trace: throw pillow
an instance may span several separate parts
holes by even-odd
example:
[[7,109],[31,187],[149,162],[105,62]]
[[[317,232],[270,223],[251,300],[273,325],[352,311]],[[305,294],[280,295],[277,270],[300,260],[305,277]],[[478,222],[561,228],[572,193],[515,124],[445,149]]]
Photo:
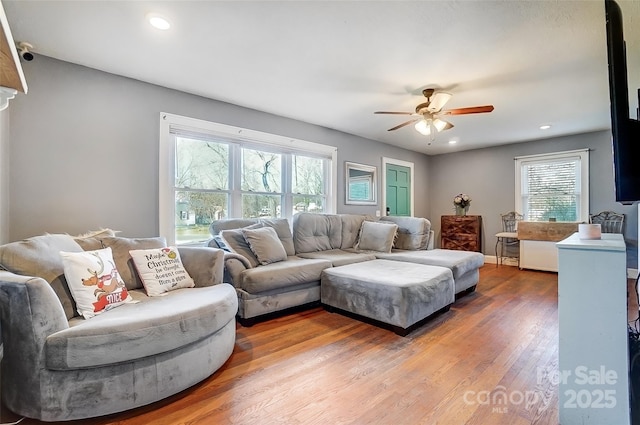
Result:
[[263,227],[262,223],[257,223],[243,228],[224,230],[220,231],[220,235],[229,249],[233,252],[241,255],[247,259],[252,267],[257,267],[259,263],[244,237],[241,229],[254,229]]
[[82,248],[70,235],[62,234],[48,234],[10,243],[0,246],[0,262],[7,270],[20,275],[40,277],[47,281],[51,286],[60,300],[67,319],[74,317],[76,309],[64,275],[64,267],[59,251],[76,252],[83,252]]
[[195,286],[194,280],[190,276],[184,267],[181,260],[180,255],[176,247],[172,246],[158,249],[134,250],[129,251],[148,296],[161,296],[172,290],[183,288],[190,288]]
[[164,237],[146,238],[106,237],[94,238],[76,239],[76,242],[86,251],[110,247],[112,251],[116,266],[128,290],[143,288],[142,282],[137,273],[129,252],[131,250],[161,248],[166,246],[166,241]]
[[363,221],[360,231],[359,239],[355,247],[358,250],[385,252],[391,252],[392,246],[397,233],[398,227],[395,223],[390,223],[375,222],[367,221]]
[[262,227],[264,228],[252,229],[245,228],[241,229],[245,239],[251,250],[261,265],[265,265],[285,260],[287,259],[287,253],[274,228],[270,227]]
[[61,251],[60,255],[64,266],[64,273],[72,295],[76,304],[78,313],[86,319],[88,319],[125,303],[133,301],[120,277],[113,258],[111,247],[98,250],[81,252],[69,252]]
[[285,218],[281,218],[279,219],[260,219],[261,224],[266,227],[271,227],[275,229],[278,236],[288,256],[295,256],[295,249],[293,241],[293,237],[289,223],[289,221]]

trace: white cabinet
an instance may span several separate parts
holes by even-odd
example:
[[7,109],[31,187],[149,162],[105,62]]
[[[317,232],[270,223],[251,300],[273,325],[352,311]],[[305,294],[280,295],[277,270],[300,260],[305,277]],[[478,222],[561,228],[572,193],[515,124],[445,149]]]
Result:
[[520,240],[520,261],[519,266],[523,269],[530,269],[557,272],[558,270],[558,250],[556,246],[557,242],[533,240]]
[[559,258],[558,291],[559,335],[559,415],[561,425],[600,425],[605,424],[626,425],[630,423],[628,364],[626,253],[623,237],[619,234],[603,234],[601,240],[580,240],[577,233],[562,241],[557,243]]

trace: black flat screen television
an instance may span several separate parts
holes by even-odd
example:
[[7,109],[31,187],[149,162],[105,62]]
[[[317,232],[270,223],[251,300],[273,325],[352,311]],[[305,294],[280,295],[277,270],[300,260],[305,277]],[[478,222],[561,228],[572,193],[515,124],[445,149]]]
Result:
[[[623,26],[623,19],[620,7],[614,0],[605,0],[606,28],[611,118],[616,201],[625,204],[630,204],[640,200],[640,121],[630,118],[627,60]],[[637,94],[640,98],[640,89]]]

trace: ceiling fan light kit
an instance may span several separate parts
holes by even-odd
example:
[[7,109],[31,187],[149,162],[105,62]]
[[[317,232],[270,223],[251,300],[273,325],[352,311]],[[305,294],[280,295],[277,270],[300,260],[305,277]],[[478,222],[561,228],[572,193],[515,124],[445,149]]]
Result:
[[438,115],[461,115],[468,114],[485,113],[493,111],[494,107],[490,105],[443,110],[444,105],[449,101],[452,96],[450,93],[442,92],[435,92],[435,89],[424,89],[422,93],[427,98],[427,102],[421,103],[415,107],[415,113],[409,112],[401,112],[379,111],[373,113],[378,114],[409,115],[417,117],[389,129],[387,131],[393,131],[413,123],[416,123],[414,127],[419,133],[426,136],[430,136],[430,142],[434,141],[436,132],[444,131],[455,127],[451,123],[439,118]]

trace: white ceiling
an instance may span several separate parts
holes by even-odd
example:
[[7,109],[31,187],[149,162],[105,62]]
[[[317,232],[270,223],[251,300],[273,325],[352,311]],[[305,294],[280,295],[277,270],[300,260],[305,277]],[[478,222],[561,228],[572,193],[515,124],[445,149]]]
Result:
[[[603,1],[128,1],[2,1],[15,40],[33,43],[36,53],[179,90],[334,129],[429,154],[436,154],[610,128],[604,9]],[[425,99],[420,92],[427,86],[452,92],[453,96],[444,109],[490,104],[496,106],[493,113],[448,117],[455,127],[439,134],[432,145],[410,126],[391,132],[386,130],[409,119],[403,116],[373,115],[374,110],[411,111]],[[173,27],[164,33],[149,26],[143,18],[151,11],[168,17]],[[621,0],[626,28],[640,28],[637,21],[628,23],[631,12],[640,17],[640,2]],[[550,123],[552,128],[543,132],[538,127]],[[452,138],[460,140],[455,146],[446,143]]]

